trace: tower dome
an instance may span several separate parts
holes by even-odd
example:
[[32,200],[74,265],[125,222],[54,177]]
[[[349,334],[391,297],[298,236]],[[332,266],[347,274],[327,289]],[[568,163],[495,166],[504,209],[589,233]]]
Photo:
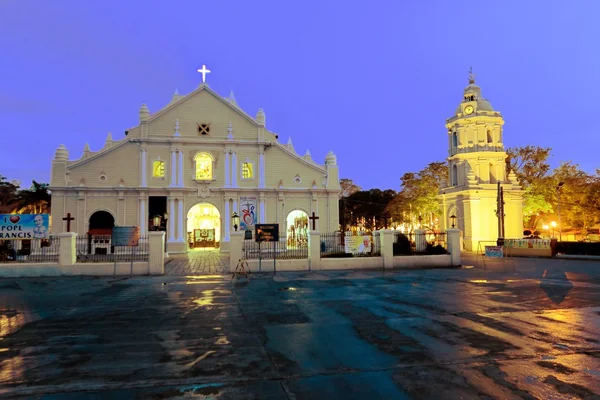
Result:
[[64,144],[61,144],[57,150],[56,150],[54,159],[58,161],[67,161],[69,156],[68,151]]
[[491,104],[488,100],[483,98],[481,92],[481,88],[475,84],[475,73],[474,75],[471,68],[469,74],[469,84],[464,90],[463,99],[456,109],[455,114],[462,113],[462,103],[471,102],[476,102],[476,109],[480,111],[494,111],[494,110]]

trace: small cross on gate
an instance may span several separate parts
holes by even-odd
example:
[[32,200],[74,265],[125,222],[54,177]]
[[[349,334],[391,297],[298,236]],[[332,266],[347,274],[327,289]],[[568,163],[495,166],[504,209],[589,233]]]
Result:
[[316,213],[314,212],[312,212],[312,216],[309,217],[309,218],[312,222],[312,229],[313,231],[316,230],[316,220],[320,218],[314,214]]
[[71,225],[71,221],[75,219],[76,218],[71,217],[71,214],[69,213],[66,214],[68,215],[61,220],[66,221],[67,221],[67,232],[70,232]]

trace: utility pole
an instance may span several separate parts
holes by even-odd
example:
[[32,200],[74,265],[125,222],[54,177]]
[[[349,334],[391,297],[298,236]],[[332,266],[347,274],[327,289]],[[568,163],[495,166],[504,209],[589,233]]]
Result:
[[562,187],[564,184],[564,182],[558,182],[560,183],[557,185],[558,205],[557,209],[558,217],[559,238],[559,241],[562,241],[562,233],[561,214],[560,210],[561,198],[561,191]]
[[498,218],[498,238],[504,238],[505,233],[504,220],[504,208],[503,189],[499,181],[497,184],[497,205],[496,214]]

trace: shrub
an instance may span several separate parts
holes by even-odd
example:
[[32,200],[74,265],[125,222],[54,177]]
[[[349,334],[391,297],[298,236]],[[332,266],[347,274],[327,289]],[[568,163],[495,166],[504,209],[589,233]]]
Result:
[[411,252],[411,245],[410,241],[407,236],[403,234],[399,234],[397,240],[393,245],[393,254],[394,256],[401,255],[409,255]]

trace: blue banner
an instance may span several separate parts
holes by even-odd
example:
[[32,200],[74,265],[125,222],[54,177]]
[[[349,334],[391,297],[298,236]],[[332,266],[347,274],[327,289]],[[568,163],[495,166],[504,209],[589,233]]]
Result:
[[34,239],[49,239],[49,214],[0,214],[0,240],[13,239],[13,240]]

